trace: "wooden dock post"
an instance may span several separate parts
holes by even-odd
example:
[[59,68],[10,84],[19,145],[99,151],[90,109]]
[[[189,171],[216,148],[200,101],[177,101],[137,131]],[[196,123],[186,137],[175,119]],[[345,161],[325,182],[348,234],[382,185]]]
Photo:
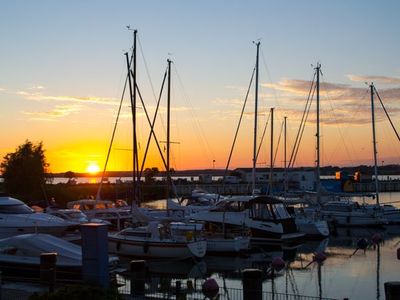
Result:
[[400,299],[400,282],[398,281],[393,281],[389,282],[385,282],[384,284],[385,294],[385,299],[388,300],[393,300]]
[[109,263],[108,248],[107,225],[94,223],[89,223],[81,225],[82,243],[82,274],[83,280],[89,283],[95,284],[105,288],[109,288]]
[[130,263],[131,281],[130,292],[132,296],[144,296],[145,294],[145,287],[146,265],[146,261],[144,260],[132,260]]
[[242,276],[243,286],[243,300],[262,300],[262,271],[258,269],[245,269],[243,272],[243,278]]
[[40,279],[42,283],[47,284],[48,284],[49,290],[50,293],[54,292],[55,285],[56,281],[56,271],[57,253],[41,253],[40,258]]

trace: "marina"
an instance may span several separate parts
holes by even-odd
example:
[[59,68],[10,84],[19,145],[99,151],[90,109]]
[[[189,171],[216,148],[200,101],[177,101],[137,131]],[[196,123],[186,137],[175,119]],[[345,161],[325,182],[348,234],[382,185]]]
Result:
[[4,42],[0,50],[0,100],[2,106],[0,152],[0,300],[38,300],[61,299],[108,300],[151,299],[194,300],[400,300],[400,135],[398,130],[400,111],[400,76],[396,62],[400,47],[398,36],[400,4],[394,1],[356,3],[301,1],[255,1],[251,3],[224,1],[146,1],[142,3],[85,1],[21,3],[5,0],[0,21]]

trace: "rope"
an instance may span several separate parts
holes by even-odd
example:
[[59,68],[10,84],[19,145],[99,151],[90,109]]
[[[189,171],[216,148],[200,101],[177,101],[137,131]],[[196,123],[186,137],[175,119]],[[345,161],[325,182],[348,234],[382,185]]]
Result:
[[307,115],[311,105],[310,101],[311,93],[313,93],[314,87],[314,83],[316,75],[315,71],[313,77],[311,84],[306,103],[303,113],[299,128],[296,137],[292,152],[289,160],[288,167],[288,168],[293,167],[295,159],[295,156],[297,156],[297,153],[300,142],[301,137],[300,136],[302,129],[302,125],[304,128],[303,122],[305,125],[305,121],[306,115]]
[[[107,154],[105,163],[100,182],[99,187],[96,194],[96,200],[100,200],[100,195],[105,174],[113,143],[117,127],[120,114],[125,93],[129,75],[129,69],[126,77],[122,94],[120,99],[120,103],[112,134]],[[130,63],[132,63],[133,58],[132,54]]]
[[215,156],[210,145],[207,140],[204,131],[199,122],[199,119],[195,113],[195,111],[186,91],[184,87],[183,83],[176,67],[176,65],[174,62],[174,68],[178,81],[179,84],[183,92],[184,98],[184,99],[188,104],[191,108],[190,112],[192,116],[192,118],[195,122],[194,124],[196,136],[198,132],[198,138],[203,145],[208,155],[210,155],[210,153],[213,160]]
[[248,97],[252,83],[254,76],[256,68],[254,66],[248,89],[245,98],[245,100],[242,109],[238,124],[236,130],[234,138],[230,151],[226,167],[224,172],[223,179],[224,179],[223,182],[225,182],[225,180],[230,163],[232,157],[233,151],[236,141],[241,123],[246,105]]
[[278,138],[277,145],[275,151],[274,157],[272,165],[275,166],[275,164],[276,160],[279,147],[282,134],[284,126],[284,122],[283,120],[281,127],[280,133]]
[[306,104],[303,114],[299,129],[297,133],[295,142],[294,146],[289,162],[288,166],[289,168],[294,166],[294,163],[297,157],[298,152],[303,134],[310,110],[312,102],[316,88],[316,85],[314,85],[314,80],[316,75],[316,71],[314,74],[313,80],[311,84]]
[[378,97],[379,100],[390,123],[392,128],[394,131],[399,141],[400,141],[400,137],[390,117],[380,97],[378,92],[374,86],[374,88],[375,92]]
[[269,113],[268,116],[267,120],[265,124],[261,139],[256,155],[256,161],[257,161],[259,153],[261,149],[261,148],[264,138],[268,124],[269,123],[269,119],[271,115],[271,113]]

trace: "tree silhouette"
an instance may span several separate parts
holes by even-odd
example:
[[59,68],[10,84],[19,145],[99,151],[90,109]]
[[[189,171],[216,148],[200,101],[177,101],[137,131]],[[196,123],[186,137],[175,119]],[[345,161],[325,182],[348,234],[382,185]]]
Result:
[[24,144],[18,146],[15,152],[6,155],[0,165],[1,170],[4,180],[4,184],[5,190],[13,196],[28,202],[36,201],[45,199],[44,188],[46,181],[46,172],[49,165],[46,161],[42,141],[35,145],[27,139]]

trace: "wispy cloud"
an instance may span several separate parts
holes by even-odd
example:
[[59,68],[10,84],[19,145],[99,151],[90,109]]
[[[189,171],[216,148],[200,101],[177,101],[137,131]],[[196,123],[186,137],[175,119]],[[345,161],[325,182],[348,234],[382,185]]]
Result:
[[35,85],[28,88],[30,90],[41,90],[45,89],[45,87],[41,85]]
[[[367,86],[364,88],[356,87],[346,84],[327,82],[321,82],[320,86],[321,106],[321,122],[325,124],[342,124],[361,125],[370,123],[370,102],[369,90]],[[262,84],[263,87],[279,91],[279,97],[280,107],[275,111],[281,114],[287,116],[294,121],[299,121],[302,117],[307,98],[310,92],[311,82],[306,80],[287,79],[283,79],[274,83],[266,83]],[[399,103],[400,95],[400,88],[380,88],[378,92],[391,116],[395,117],[400,115],[400,107]],[[216,98],[213,103],[227,108],[224,112],[225,117],[239,115],[244,100],[235,98],[229,99]],[[308,118],[308,122],[314,123],[316,118],[314,109],[312,107]],[[384,114],[376,114],[377,121],[385,119]],[[249,116],[254,115],[251,110],[247,110],[246,115]],[[397,82],[392,78],[389,79],[391,83]],[[264,97],[272,99],[270,94]],[[377,111],[381,106],[377,103]],[[262,112],[264,114],[269,112]],[[313,99],[315,100],[315,94]]]
[[26,98],[30,100],[43,101],[55,101],[72,102],[76,102],[88,104],[92,103],[93,104],[114,105],[118,105],[119,103],[116,98],[94,97],[89,97],[67,96],[60,96],[44,95],[40,93],[29,93],[25,91],[22,91],[17,94],[27,97]]
[[365,82],[369,83],[371,82],[383,84],[400,84],[400,78],[396,77],[380,76],[365,76],[349,74],[349,75],[346,76],[352,81],[357,82]]
[[52,110],[46,111],[36,112],[26,111],[22,113],[28,116],[29,116],[31,120],[42,121],[55,121],[60,118],[74,114],[78,113],[82,110],[82,106],[78,104],[73,104],[71,105],[59,105],[55,106]]

